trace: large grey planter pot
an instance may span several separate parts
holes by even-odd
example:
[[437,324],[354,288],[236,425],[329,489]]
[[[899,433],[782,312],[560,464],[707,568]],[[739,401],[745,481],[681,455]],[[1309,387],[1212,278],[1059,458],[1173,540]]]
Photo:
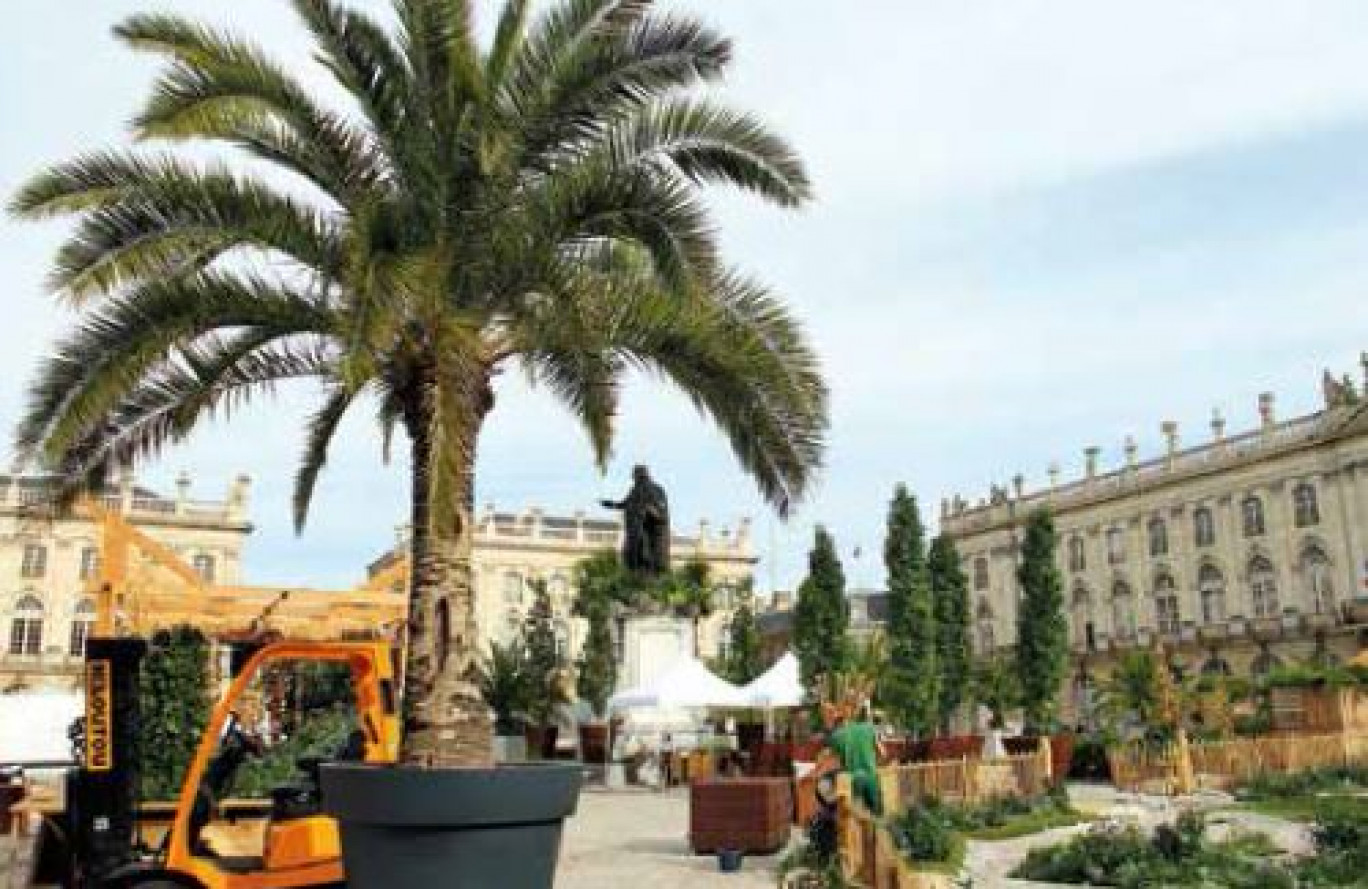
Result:
[[575,812],[582,778],[579,764],[526,764],[484,769],[443,769],[339,763],[322,766],[323,808],[338,819],[348,889],[552,889],[563,821]]

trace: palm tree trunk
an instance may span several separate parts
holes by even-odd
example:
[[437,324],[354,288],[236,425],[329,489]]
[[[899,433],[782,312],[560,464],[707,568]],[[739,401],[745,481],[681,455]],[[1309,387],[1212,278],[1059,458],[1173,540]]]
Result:
[[[413,459],[411,517],[411,578],[403,696],[404,730],[399,759],[405,764],[485,768],[493,763],[492,716],[478,688],[479,633],[475,615],[475,595],[471,563],[474,535],[473,514],[474,444],[479,428],[464,440],[471,442],[465,466],[443,496],[451,496],[455,502],[434,510],[432,482],[424,468],[431,465],[433,444],[422,416],[408,423]],[[484,405],[475,414],[477,428],[489,406]]]

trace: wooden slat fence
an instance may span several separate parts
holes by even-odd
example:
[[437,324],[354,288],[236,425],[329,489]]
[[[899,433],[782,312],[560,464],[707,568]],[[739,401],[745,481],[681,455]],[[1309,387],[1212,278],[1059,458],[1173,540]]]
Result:
[[[1048,741],[1043,739],[1038,752],[987,760],[965,759],[888,767],[878,771],[885,816],[893,819],[908,806],[929,797],[970,803],[1008,796],[1031,796],[1045,792],[1050,782],[1051,759]],[[866,889],[949,889],[956,883],[950,875],[917,871],[902,855],[884,823],[853,798],[849,775],[838,777],[838,844],[843,873],[848,881]]]
[[[1324,767],[1350,765],[1368,765],[1368,731],[1320,734],[1297,733],[1255,738],[1239,738],[1222,741],[1188,743],[1188,753],[1198,785],[1229,787],[1266,773],[1291,773]],[[1161,749],[1139,746],[1118,747],[1108,752],[1114,784],[1123,791],[1176,793],[1180,751],[1176,744]]]
[[878,771],[885,810],[898,813],[914,802],[931,797],[950,802],[977,803],[997,798],[1034,796],[1045,792],[1051,782],[1051,764],[1048,740],[1043,738],[1036,752],[991,759],[962,759],[892,766]]

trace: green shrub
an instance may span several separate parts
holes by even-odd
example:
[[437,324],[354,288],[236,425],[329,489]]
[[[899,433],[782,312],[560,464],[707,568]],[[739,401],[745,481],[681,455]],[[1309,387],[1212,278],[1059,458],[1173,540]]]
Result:
[[902,853],[910,860],[916,862],[944,862],[950,860],[955,847],[955,837],[952,814],[939,801],[932,799],[921,805],[913,805],[891,825],[890,829]]
[[1329,766],[1296,773],[1265,773],[1256,776],[1239,788],[1237,794],[1241,799],[1256,800],[1280,799],[1325,793],[1350,792],[1368,788],[1368,766]]
[[1186,812],[1172,825],[1161,826],[1151,838],[1135,828],[1110,826],[1089,832],[1060,845],[1031,851],[1012,876],[1047,882],[1115,886],[1137,889],[1144,887],[1206,887],[1226,889],[1291,889],[1298,884],[1292,872],[1268,859],[1276,850],[1264,835],[1243,835],[1219,844],[1205,840],[1202,816]]

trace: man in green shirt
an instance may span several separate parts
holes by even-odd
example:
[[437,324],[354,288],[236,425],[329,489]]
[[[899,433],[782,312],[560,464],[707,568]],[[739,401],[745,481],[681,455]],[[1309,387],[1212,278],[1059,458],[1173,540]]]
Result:
[[829,731],[824,745],[840,760],[842,770],[851,775],[854,794],[876,815],[881,814],[881,800],[877,769],[881,749],[874,726],[866,720],[850,720],[834,705],[823,705],[823,715]]

